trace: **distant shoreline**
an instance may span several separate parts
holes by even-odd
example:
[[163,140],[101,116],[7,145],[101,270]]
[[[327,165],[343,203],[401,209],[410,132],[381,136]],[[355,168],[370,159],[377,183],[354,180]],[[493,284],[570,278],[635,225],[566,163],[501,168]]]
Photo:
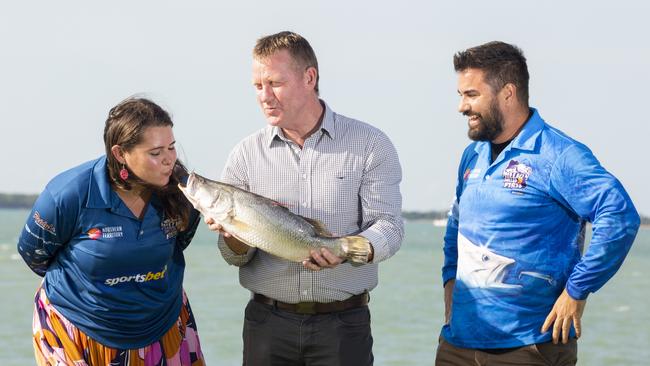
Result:
[[[31,209],[38,196],[37,194],[14,194],[0,193],[0,209]],[[447,215],[447,211],[439,211],[433,210],[431,211],[402,211],[403,218],[409,221],[419,221],[446,220]]]
[[[414,222],[429,222],[435,226],[442,227],[446,226],[447,214],[447,210],[434,210],[430,211],[403,211],[402,214],[403,218],[407,221]],[[38,196],[37,194],[14,194],[0,193],[0,209],[31,209]],[[650,217],[641,216],[641,228],[650,228]]]
[[34,194],[14,194],[0,193],[0,208],[7,209],[31,209],[38,195]]

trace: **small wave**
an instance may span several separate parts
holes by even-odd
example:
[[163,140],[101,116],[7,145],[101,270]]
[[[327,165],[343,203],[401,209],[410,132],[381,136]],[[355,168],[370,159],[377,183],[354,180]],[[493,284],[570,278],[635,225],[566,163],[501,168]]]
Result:
[[22,259],[20,255],[18,254],[12,254],[10,257],[11,260],[20,260]]

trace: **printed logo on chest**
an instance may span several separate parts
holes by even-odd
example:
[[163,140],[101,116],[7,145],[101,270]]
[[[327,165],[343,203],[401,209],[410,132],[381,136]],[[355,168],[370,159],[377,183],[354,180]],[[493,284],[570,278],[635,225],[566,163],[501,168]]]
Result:
[[469,179],[474,179],[478,178],[481,172],[481,169],[479,168],[475,168],[473,169],[467,168],[464,173],[463,178],[466,182]]
[[529,176],[532,174],[532,168],[522,162],[519,162],[515,160],[510,160],[507,167],[503,170],[503,187],[511,189],[522,189],[526,187]]
[[181,222],[180,218],[168,218],[161,221],[161,228],[163,231],[166,237],[166,239],[170,239],[176,237],[178,234],[178,226]]
[[123,238],[123,230],[122,226],[107,226],[109,227],[99,228],[95,227],[88,230],[87,233],[89,239],[96,240],[100,239],[100,238],[104,239]]

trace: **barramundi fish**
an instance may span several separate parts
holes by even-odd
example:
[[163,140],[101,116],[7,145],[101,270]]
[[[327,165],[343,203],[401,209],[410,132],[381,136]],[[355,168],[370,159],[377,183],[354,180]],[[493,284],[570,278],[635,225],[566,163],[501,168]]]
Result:
[[300,216],[295,214],[278,202],[231,185],[205,178],[195,173],[190,173],[185,184],[178,184],[181,190],[194,207],[206,217],[212,218],[216,223],[222,226],[223,230],[249,246],[258,248],[273,255],[292,261],[299,262],[310,259],[310,250],[326,248],[338,257],[356,263],[366,263],[371,249],[369,241],[361,236],[333,237],[319,221]]

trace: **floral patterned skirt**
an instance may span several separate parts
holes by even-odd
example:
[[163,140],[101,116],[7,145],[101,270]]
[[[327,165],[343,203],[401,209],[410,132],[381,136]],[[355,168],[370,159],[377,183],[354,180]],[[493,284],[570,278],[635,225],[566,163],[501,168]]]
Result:
[[35,306],[33,320],[33,342],[37,366],[61,366],[65,365],[80,366],[190,366],[205,365],[201,349],[195,321],[186,295],[183,291],[183,305],[177,322],[157,341],[140,349],[116,349],[105,346],[90,338],[61,315],[50,303],[43,288],[39,288],[35,297]]

